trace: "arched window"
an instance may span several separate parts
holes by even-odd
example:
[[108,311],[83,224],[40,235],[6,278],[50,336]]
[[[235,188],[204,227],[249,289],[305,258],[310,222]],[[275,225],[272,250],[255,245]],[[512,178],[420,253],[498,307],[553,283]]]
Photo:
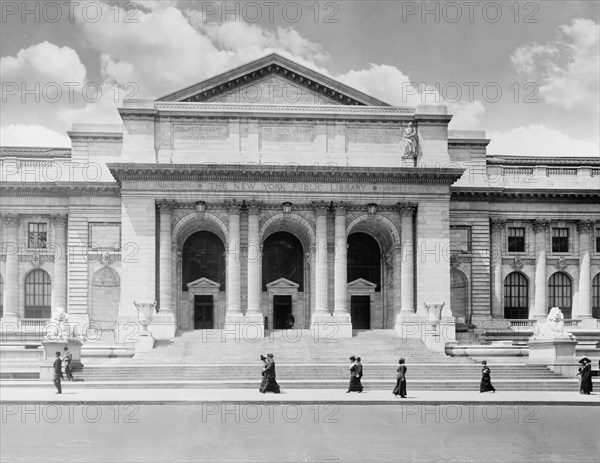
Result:
[[29,273],[25,279],[25,318],[51,318],[51,279],[47,272],[40,269],[36,269]]
[[380,291],[381,283],[381,255],[378,242],[370,235],[362,232],[349,234],[347,241],[348,248],[347,255],[347,278],[349,283],[357,279],[362,278],[377,285],[376,291]]
[[281,278],[285,278],[299,285],[298,291],[303,291],[304,269],[304,253],[303,246],[297,237],[287,232],[277,232],[267,237],[263,245],[262,268],[262,275],[263,291],[266,291],[266,285]]
[[592,282],[592,316],[597,319],[600,319],[600,274],[597,274],[594,278]]
[[0,318],[3,317],[3,293],[4,295],[3,280],[2,275],[0,275]]
[[570,319],[572,315],[572,285],[570,277],[566,274],[562,272],[557,272],[551,276],[548,282],[548,309],[555,307],[560,307],[565,319]]
[[184,243],[182,253],[182,291],[188,291],[187,284],[201,278],[207,278],[220,284],[220,291],[225,291],[225,246],[219,237],[213,233],[206,231],[200,231],[191,235]]
[[529,309],[528,302],[529,298],[528,289],[528,282],[525,276],[518,272],[512,272],[505,278],[504,287],[504,317],[507,319],[527,319],[529,314]]

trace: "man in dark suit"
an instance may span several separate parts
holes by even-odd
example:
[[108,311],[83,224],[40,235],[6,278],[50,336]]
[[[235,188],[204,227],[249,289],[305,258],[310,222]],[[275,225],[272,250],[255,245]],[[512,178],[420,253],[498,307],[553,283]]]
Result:
[[72,371],[70,365],[72,361],[72,355],[69,350],[68,347],[64,347],[65,354],[62,360],[63,360],[65,367],[65,373],[68,381],[72,381],[73,379]]
[[57,389],[57,395],[62,393],[61,381],[62,375],[62,363],[60,355],[62,355],[58,350],[55,354],[55,359],[53,365],[54,370],[53,377],[53,382]]

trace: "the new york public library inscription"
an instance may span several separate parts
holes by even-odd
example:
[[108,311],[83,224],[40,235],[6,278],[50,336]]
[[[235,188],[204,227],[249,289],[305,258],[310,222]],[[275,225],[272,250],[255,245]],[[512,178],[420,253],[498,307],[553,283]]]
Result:
[[347,152],[400,152],[402,143],[402,134],[400,128],[378,128],[356,127],[348,127],[346,138],[346,142]]
[[260,151],[314,151],[316,147],[314,143],[315,131],[315,126],[307,126],[289,125],[291,126],[279,125],[263,125],[260,129],[261,140]]
[[178,150],[188,150],[192,149],[201,150],[225,150],[235,148],[235,143],[231,144],[229,141],[229,124],[175,124],[172,129],[173,137],[173,149]]
[[209,182],[156,182],[156,188],[161,190],[176,191],[187,191],[191,190],[202,191],[253,192],[321,193],[404,193],[412,191],[410,186],[406,185],[386,185],[367,183],[305,183],[255,182]]

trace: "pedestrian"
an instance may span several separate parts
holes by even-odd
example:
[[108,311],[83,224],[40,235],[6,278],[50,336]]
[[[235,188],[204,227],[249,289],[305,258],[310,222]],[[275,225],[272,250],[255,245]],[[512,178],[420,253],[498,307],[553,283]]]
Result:
[[53,376],[53,382],[57,389],[56,395],[62,393],[61,381],[62,375],[62,365],[61,354],[58,350],[55,354],[55,359],[53,363],[53,367],[54,371]]
[[490,369],[487,365],[487,363],[484,359],[482,362],[482,376],[480,384],[480,393],[491,391],[495,394],[495,389],[491,383]]
[[405,364],[405,359],[400,357],[399,362],[399,366],[397,370],[397,382],[395,387],[392,393],[397,397],[399,394],[401,398],[406,398],[407,393],[406,390],[406,376],[407,367],[403,364]]
[[261,373],[262,377],[261,383],[259,387],[259,392],[263,392],[267,382],[266,373],[267,363],[267,359],[264,355],[260,355],[260,359],[263,363],[262,369]]
[[352,362],[349,368],[350,374],[350,380],[348,389],[346,393],[355,392],[362,392],[363,388],[361,383],[360,378],[362,374],[362,366],[356,361],[358,360],[354,355],[348,358]]
[[287,329],[293,329],[293,327],[295,323],[295,318],[292,314],[291,312],[290,312],[286,320]]
[[68,381],[72,381],[73,379],[72,371],[70,366],[72,361],[72,355],[69,350],[68,347],[64,347],[65,354],[62,360],[64,362],[65,370],[65,374]]
[[272,353],[267,354],[267,359],[266,366],[264,371],[266,378],[266,383],[260,392],[264,393],[268,392],[272,392],[276,394],[280,393],[280,388],[276,380],[276,374],[274,357]]
[[577,362],[583,365],[579,368],[580,382],[580,394],[590,395],[592,391],[591,365],[591,361],[586,357],[584,357]]

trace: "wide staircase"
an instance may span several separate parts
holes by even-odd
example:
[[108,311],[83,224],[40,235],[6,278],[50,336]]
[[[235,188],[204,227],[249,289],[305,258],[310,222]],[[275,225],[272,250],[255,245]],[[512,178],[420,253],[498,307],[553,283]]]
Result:
[[[75,374],[76,380],[71,387],[108,388],[257,388],[261,378],[261,354],[273,353],[276,361],[277,381],[284,388],[346,389],[348,382],[349,355],[361,356],[364,367],[363,384],[367,390],[391,390],[395,383],[396,368],[400,357],[406,358],[408,388],[414,390],[478,390],[481,365],[473,359],[451,357],[430,351],[420,340],[400,338],[394,330],[355,331],[352,339],[314,339],[310,330],[300,330],[267,332],[267,336],[259,340],[241,340],[223,331],[198,331],[180,331],[173,342],[158,342],[152,351],[129,358],[97,359],[83,360],[85,368]],[[577,380],[556,374],[544,366],[532,366],[510,360],[498,361],[488,359],[492,372],[492,381],[498,390],[532,390],[577,391]]]

